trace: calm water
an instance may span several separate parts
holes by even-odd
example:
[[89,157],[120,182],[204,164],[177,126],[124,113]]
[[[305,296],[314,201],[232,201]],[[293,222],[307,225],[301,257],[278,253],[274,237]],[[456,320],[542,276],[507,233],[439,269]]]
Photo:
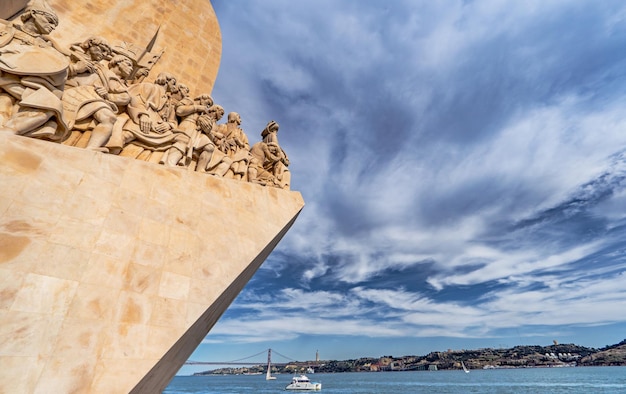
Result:
[[[525,369],[473,370],[468,374],[458,371],[435,371],[359,373],[317,374],[308,375],[311,380],[322,383],[321,393],[361,394],[380,393],[388,394],[403,393],[479,393],[483,394],[496,393],[566,393],[571,394],[626,393],[626,367],[571,367],[567,368],[543,368]],[[264,375],[238,376],[175,377],[163,394],[181,394],[186,393],[209,394],[236,393],[288,393],[283,389],[290,382],[292,375],[276,375],[277,379],[272,381],[266,381]]]

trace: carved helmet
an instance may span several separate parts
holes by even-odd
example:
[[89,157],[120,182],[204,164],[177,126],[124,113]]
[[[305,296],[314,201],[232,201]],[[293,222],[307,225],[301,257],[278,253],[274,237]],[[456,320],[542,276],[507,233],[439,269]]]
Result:
[[262,138],[263,137],[267,136],[270,132],[277,132],[279,128],[279,124],[276,121],[272,120],[270,121],[269,121],[265,128],[263,130],[261,134]]
[[53,19],[57,26],[59,21],[57,14],[47,2],[46,0],[30,0],[24,11],[22,15],[22,19],[23,21],[29,18],[31,13],[38,13],[43,14]]

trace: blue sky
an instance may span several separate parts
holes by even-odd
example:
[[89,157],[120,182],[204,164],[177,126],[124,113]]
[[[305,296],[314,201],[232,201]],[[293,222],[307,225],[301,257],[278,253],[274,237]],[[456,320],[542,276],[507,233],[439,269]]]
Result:
[[[311,360],[318,349],[321,359],[417,355],[439,350],[513,346],[519,344],[551,345],[552,340],[594,347],[617,343],[626,337],[626,4],[622,1],[545,1],[315,0],[212,0],[223,36],[223,55],[213,97],[227,112],[238,111],[251,144],[259,140],[260,131],[271,118],[280,124],[280,143],[291,159],[292,189],[301,192],[307,204],[294,226],[191,357],[195,361],[229,361],[252,355],[270,347],[295,360]],[[213,368],[184,366],[180,375]]]

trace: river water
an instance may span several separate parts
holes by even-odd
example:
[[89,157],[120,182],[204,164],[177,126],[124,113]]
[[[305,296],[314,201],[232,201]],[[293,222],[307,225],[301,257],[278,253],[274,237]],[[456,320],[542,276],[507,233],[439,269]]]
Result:
[[[465,374],[462,370],[456,371],[374,372],[324,374],[320,373],[308,375],[312,382],[322,382],[321,394],[368,394],[379,393],[383,394],[410,393],[478,393],[482,394],[499,393],[525,394],[548,393],[562,393],[573,394],[626,393],[626,367],[566,367],[564,368],[543,368],[474,370]],[[284,388],[291,380],[291,375],[281,374],[275,380],[265,381],[265,375],[183,376],[175,377],[163,394],[181,394],[185,393],[208,394],[241,393],[287,393]]]

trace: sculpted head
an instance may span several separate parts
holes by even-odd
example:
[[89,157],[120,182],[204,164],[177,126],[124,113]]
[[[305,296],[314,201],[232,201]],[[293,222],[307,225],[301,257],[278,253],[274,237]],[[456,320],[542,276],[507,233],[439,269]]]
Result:
[[209,113],[213,114],[214,118],[216,121],[220,120],[223,116],[225,112],[223,108],[219,105],[212,105],[209,109]]
[[204,93],[196,97],[194,100],[196,102],[200,105],[202,105],[210,107],[214,105],[214,102],[212,98],[209,94]]
[[188,97],[190,92],[190,90],[188,86],[182,83],[179,83],[178,86],[179,90],[181,93],[183,97]]
[[98,61],[104,59],[110,59],[112,55],[112,50],[111,46],[107,43],[105,39],[96,36],[92,36],[87,39],[80,44],[80,47],[90,56],[91,60]]
[[164,86],[168,92],[173,93],[178,92],[178,87],[176,78],[172,74],[165,72],[161,72],[156,78],[154,83],[160,85]]
[[266,145],[271,153],[272,153],[276,154],[280,149],[278,145],[274,142],[267,142]]
[[48,3],[44,0],[31,0],[20,17],[24,25],[24,29],[32,33],[46,35],[53,31],[58,25],[58,16]]
[[117,73],[123,78],[128,78],[131,74],[133,70],[133,64],[131,60],[127,57],[123,55],[115,55],[109,62],[108,67],[113,70],[117,70]]
[[230,112],[228,115],[228,123],[234,123],[238,125],[242,123],[240,115],[236,112]]

